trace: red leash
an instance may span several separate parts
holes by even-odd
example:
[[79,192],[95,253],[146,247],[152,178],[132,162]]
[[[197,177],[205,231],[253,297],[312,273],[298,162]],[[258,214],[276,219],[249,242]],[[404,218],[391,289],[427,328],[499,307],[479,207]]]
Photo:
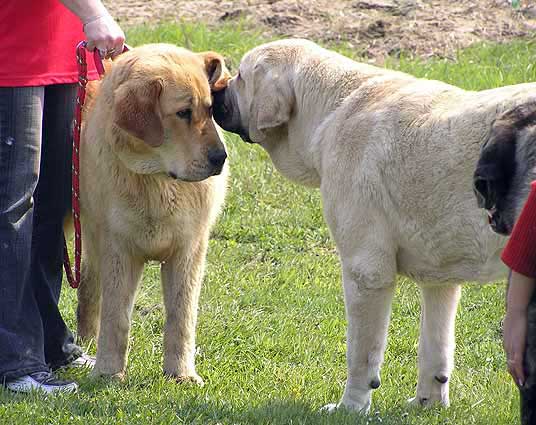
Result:
[[[80,219],[79,176],[80,165],[79,160],[80,137],[81,129],[82,109],[85,101],[87,81],[87,64],[86,59],[87,43],[83,41],[77,45],[76,52],[78,72],[78,88],[76,104],[73,134],[72,165],[72,209],[75,233],[75,255],[74,276],[71,267],[66,241],[64,237],[64,267],[67,279],[72,288],[78,288],[80,282],[81,268],[82,240]],[[95,66],[100,77],[104,76],[105,71],[99,51],[95,48],[93,55]],[[125,44],[123,52],[129,50]]]

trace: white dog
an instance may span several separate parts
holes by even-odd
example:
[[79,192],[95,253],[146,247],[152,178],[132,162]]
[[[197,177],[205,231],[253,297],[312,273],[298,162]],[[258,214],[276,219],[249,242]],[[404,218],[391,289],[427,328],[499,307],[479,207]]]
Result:
[[487,282],[506,276],[498,257],[506,239],[490,231],[485,213],[478,209],[472,189],[473,175],[481,147],[490,134],[490,127],[498,112],[536,97],[536,84],[519,85],[478,92],[468,92],[441,82],[418,79],[406,74],[358,63],[308,41],[295,39],[264,44],[247,53],[241,62],[239,72],[230,82],[226,90],[215,95],[215,119],[224,129],[240,134],[245,141],[260,144],[269,154],[276,168],[289,179],[321,190],[325,217],[341,256],[345,304],[348,321],[347,382],[340,404],[352,409],[368,411],[372,390],[379,387],[391,306],[397,274],[405,275],[419,283],[423,295],[419,355],[419,375],[415,403],[425,405],[435,402],[449,405],[449,380],[453,367],[455,313],[460,295],[460,283],[467,281]]

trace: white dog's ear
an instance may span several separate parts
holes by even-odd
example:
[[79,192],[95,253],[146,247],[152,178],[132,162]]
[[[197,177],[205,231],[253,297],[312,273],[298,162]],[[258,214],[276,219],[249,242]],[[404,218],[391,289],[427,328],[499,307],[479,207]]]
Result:
[[285,124],[289,121],[294,103],[294,97],[288,78],[273,71],[262,72],[262,68],[256,70],[254,79],[255,83],[255,97],[252,104],[250,131],[253,140],[264,139],[265,135],[262,133],[266,130],[278,127]]

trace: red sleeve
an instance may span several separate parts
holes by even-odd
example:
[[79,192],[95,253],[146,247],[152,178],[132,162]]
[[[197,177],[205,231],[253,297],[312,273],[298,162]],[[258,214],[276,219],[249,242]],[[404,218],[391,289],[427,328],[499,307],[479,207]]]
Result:
[[514,271],[529,277],[536,277],[536,181],[531,183],[531,192],[514,227],[512,234],[505,248],[502,253],[501,259],[506,265]]
[[[75,49],[78,42],[85,39],[80,19],[71,12],[58,0],[0,0],[0,87],[42,86],[46,85],[76,83],[78,79],[78,75]],[[88,55],[88,80],[98,79],[91,55]]]

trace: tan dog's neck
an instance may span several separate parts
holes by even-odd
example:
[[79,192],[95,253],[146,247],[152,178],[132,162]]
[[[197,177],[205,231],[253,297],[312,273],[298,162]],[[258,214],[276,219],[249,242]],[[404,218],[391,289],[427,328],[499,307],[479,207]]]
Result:
[[129,170],[131,173],[144,175],[155,174],[162,174],[161,164],[157,157],[150,154],[150,148],[142,141],[136,139],[115,126],[112,131],[113,135],[110,145],[111,150],[116,157],[121,166]]

